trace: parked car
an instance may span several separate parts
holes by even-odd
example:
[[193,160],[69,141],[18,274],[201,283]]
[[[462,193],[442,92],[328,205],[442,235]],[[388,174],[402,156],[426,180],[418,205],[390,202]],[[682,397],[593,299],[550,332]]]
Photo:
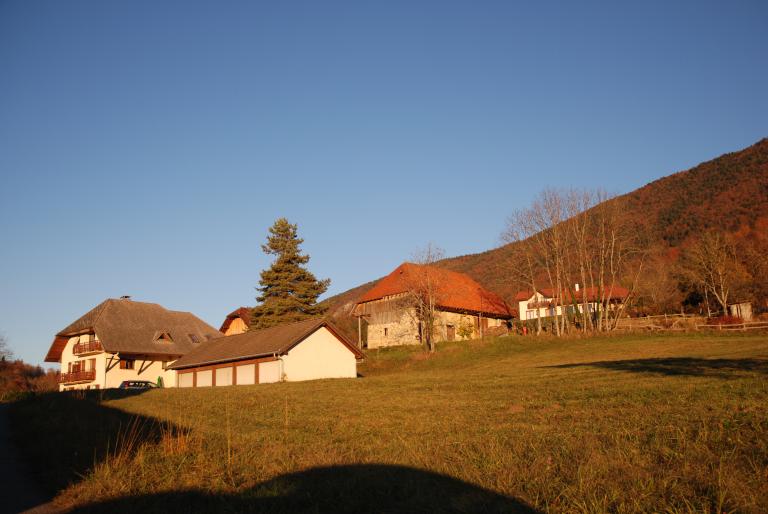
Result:
[[152,382],[143,380],[128,380],[122,382],[119,387],[121,389],[146,389],[157,388],[156,384]]

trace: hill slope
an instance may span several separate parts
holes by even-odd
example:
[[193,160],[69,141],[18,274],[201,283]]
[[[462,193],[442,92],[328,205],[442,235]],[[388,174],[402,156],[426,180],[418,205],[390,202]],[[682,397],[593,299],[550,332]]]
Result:
[[[744,226],[754,227],[756,222],[768,212],[768,137],[739,152],[726,154],[690,169],[664,177],[622,196],[628,206],[627,212],[634,222],[649,229],[655,243],[676,248],[691,236],[708,228],[718,227],[728,231],[735,231]],[[446,259],[439,264],[453,270],[466,273],[485,287],[500,294],[509,301],[514,295],[518,286],[508,278],[503,266],[513,252],[510,244],[484,252]],[[346,311],[355,300],[373,286],[373,281],[330,298],[325,301],[337,315]]]
[[170,388],[135,394],[119,390],[89,391],[77,396],[54,393],[15,403],[11,410],[14,430],[29,462],[57,495],[56,506],[87,512],[410,512],[766,512],[768,508],[768,417],[766,413],[768,364],[763,336],[677,335],[559,340],[506,337],[482,342],[446,344],[429,360],[416,348],[400,348],[370,353],[359,378],[193,389]]

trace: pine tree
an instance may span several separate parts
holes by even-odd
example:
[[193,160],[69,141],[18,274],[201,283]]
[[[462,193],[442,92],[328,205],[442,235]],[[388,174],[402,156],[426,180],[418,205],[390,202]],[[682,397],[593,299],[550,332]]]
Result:
[[304,267],[310,259],[309,255],[302,255],[299,246],[304,241],[297,236],[297,225],[289,223],[287,219],[279,218],[269,230],[270,234],[267,239],[267,244],[262,245],[262,250],[267,254],[276,256],[269,269],[261,271],[260,286],[256,288],[260,293],[256,299],[259,304],[253,309],[250,330],[261,329],[287,322],[297,321],[325,313],[325,307],[317,304],[318,297],[326,291],[330,283],[329,279],[319,280]]

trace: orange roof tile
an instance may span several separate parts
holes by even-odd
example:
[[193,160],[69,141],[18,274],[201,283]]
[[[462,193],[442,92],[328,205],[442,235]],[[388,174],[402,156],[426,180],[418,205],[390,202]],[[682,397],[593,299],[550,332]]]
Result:
[[444,309],[475,312],[507,318],[512,316],[510,309],[501,297],[485,289],[467,275],[437,267],[410,263],[403,263],[391,273],[382,279],[370,290],[359,299],[358,303],[365,303],[381,299],[385,297],[406,293],[428,280],[435,285],[436,299],[437,304]]

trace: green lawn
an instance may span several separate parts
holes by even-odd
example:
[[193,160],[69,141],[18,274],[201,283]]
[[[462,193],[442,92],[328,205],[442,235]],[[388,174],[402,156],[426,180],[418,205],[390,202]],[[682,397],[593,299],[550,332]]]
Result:
[[436,512],[453,511],[650,512],[768,512],[768,338],[764,335],[694,335],[601,337],[568,341],[504,338],[483,342],[443,344],[432,357],[412,348],[373,352],[359,370],[364,378],[207,389],[159,390],[124,398],[108,392],[83,398],[59,393],[14,403],[12,421],[20,442],[61,504],[98,512],[192,510],[295,512]]

